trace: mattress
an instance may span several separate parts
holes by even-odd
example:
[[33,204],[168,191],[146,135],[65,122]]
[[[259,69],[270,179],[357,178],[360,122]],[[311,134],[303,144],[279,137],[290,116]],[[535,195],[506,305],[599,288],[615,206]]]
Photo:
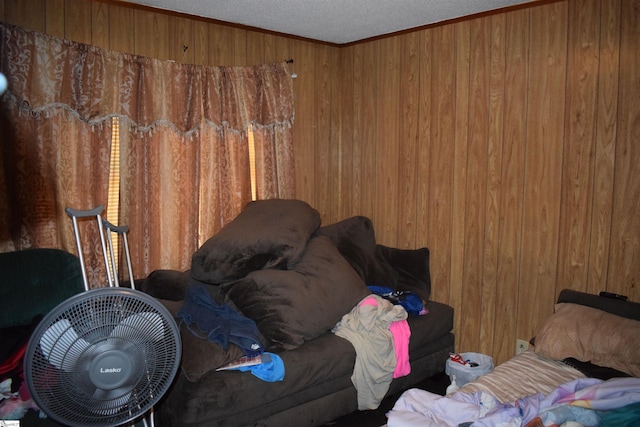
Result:
[[535,354],[533,350],[530,349],[499,365],[490,373],[480,377],[476,380],[461,387],[457,392],[473,393],[479,391],[489,393],[502,403],[511,402],[523,397],[539,392],[545,395],[549,394],[561,384],[580,378],[585,378],[584,374],[576,369],[562,362],[543,358]]

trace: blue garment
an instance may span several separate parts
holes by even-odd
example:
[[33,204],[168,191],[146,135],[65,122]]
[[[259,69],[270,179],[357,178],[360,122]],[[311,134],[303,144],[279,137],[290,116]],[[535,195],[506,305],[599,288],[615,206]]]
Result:
[[638,402],[619,408],[606,411],[597,411],[601,417],[599,427],[631,427],[640,425],[640,402]]
[[394,290],[390,288],[386,287],[369,285],[368,288],[371,292],[383,298],[388,300],[394,304],[403,306],[409,315],[419,315],[424,307],[422,299],[417,295],[409,291]]
[[217,304],[203,285],[193,285],[187,289],[183,305],[176,316],[186,323],[189,329],[194,335],[206,338],[221,345],[225,350],[230,342],[235,344],[248,356],[255,356],[264,353],[264,347],[260,340],[260,334],[255,322],[241,314],[228,304]]
[[255,376],[265,381],[269,382],[282,381],[284,378],[285,370],[283,361],[277,354],[271,353],[264,353],[264,355],[268,355],[270,360],[257,365],[241,366],[229,369],[229,370],[250,371]]

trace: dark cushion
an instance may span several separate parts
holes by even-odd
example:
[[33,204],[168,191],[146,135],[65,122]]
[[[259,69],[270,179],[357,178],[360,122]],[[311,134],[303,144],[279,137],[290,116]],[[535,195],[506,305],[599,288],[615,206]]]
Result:
[[240,280],[222,285],[222,290],[240,311],[246,316],[254,320],[262,334],[269,341],[268,348],[272,351],[295,349],[306,340],[310,340],[329,330],[360,301],[370,293],[362,280],[340,254],[331,241],[322,235],[310,240],[301,259],[286,270],[267,269],[253,272]]
[[387,247],[376,243],[374,228],[370,219],[363,216],[355,216],[330,225],[321,227],[316,231],[316,235],[322,235],[331,239],[342,255],[346,259],[367,285],[381,286],[404,291],[411,291],[426,301],[430,298],[431,287],[429,263],[429,248],[409,249],[405,250]]
[[[391,269],[395,272],[392,282],[385,285],[397,290],[410,291],[420,296],[423,300],[428,301],[430,297],[431,287],[429,260],[430,253],[428,248],[410,249],[401,249],[393,248],[382,245],[376,245],[376,259],[378,263],[382,265],[381,269],[385,271]],[[379,279],[376,277],[370,277],[367,279],[368,283],[382,286],[386,286],[379,281],[390,278],[390,275],[386,274]]]
[[191,281],[191,275],[189,270],[184,272],[173,270],[154,270],[143,281],[140,289],[144,292],[156,298],[172,301],[180,301],[184,300],[187,288]]
[[362,216],[356,216],[325,226],[321,227],[316,231],[316,235],[320,235],[328,237],[334,244],[345,259],[349,262],[352,267],[368,285],[376,284],[382,286],[382,283],[372,283],[369,279],[374,278],[379,282],[387,283],[395,281],[395,277],[396,273],[390,268],[377,262],[375,254],[376,248],[376,242],[374,228],[372,222],[369,218]]
[[306,245],[312,234],[320,226],[320,214],[305,202],[298,200],[286,200],[274,199],[250,202],[240,214],[201,246],[192,257],[191,275],[197,280],[211,284],[219,284],[239,279],[253,271],[265,268],[286,268],[297,261],[305,250]]
[[612,314],[623,317],[640,321],[640,302],[625,301],[569,289],[563,289],[558,298],[558,303],[572,303],[599,309]]

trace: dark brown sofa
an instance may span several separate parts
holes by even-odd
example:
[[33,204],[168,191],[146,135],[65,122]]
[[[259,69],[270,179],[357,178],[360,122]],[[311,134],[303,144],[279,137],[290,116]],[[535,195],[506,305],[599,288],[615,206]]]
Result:
[[175,314],[180,310],[187,288],[192,285],[205,283],[213,298],[222,303],[230,303],[243,314],[256,322],[268,351],[279,354],[286,368],[283,381],[266,382],[248,372],[215,370],[221,365],[243,354],[233,343],[225,349],[215,343],[197,337],[182,324],[183,351],[182,368],[173,386],[156,410],[159,426],[318,426],[358,409],[356,390],[351,380],[356,354],[350,342],[332,333],[331,328],[370,292],[366,285],[382,286],[418,294],[426,304],[427,314],[407,317],[411,333],[409,348],[411,374],[392,380],[387,394],[395,394],[430,376],[443,372],[449,353],[454,351],[453,308],[430,300],[429,249],[401,250],[376,244],[373,226],[368,218],[360,216],[322,227],[319,214],[304,202],[293,200],[251,202],[238,217],[208,241],[194,255],[190,272],[155,271],[143,282],[143,290],[158,298]]

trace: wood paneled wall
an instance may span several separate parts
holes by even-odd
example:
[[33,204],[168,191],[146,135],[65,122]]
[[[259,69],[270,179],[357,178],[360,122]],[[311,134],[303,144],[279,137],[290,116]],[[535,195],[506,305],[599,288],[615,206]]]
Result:
[[243,29],[115,2],[80,0],[0,0],[0,17],[2,21],[106,48],[177,61],[214,65],[241,65],[294,59],[296,110],[295,134],[297,195],[320,210],[325,224],[355,215],[368,215],[374,222],[379,242],[403,248],[430,247],[434,299],[454,305],[457,350],[489,353],[500,363],[513,354],[516,338],[529,339],[549,314],[559,291],[566,287],[589,292],[612,291],[640,300],[640,0],[571,0],[547,2],[344,47],[339,47]]
[[409,248],[425,245],[430,247],[434,300],[450,302],[456,309],[457,349],[493,354],[499,363],[513,354],[516,338],[530,339],[551,311],[559,292],[566,287],[589,292],[614,291],[640,301],[640,54],[640,1],[627,0],[581,0],[540,3],[531,7],[484,16],[343,48],[340,52],[342,139],[328,142],[342,162],[329,167],[342,181],[328,189],[334,203],[324,208],[334,219],[361,211],[373,218],[379,240],[386,244]]

